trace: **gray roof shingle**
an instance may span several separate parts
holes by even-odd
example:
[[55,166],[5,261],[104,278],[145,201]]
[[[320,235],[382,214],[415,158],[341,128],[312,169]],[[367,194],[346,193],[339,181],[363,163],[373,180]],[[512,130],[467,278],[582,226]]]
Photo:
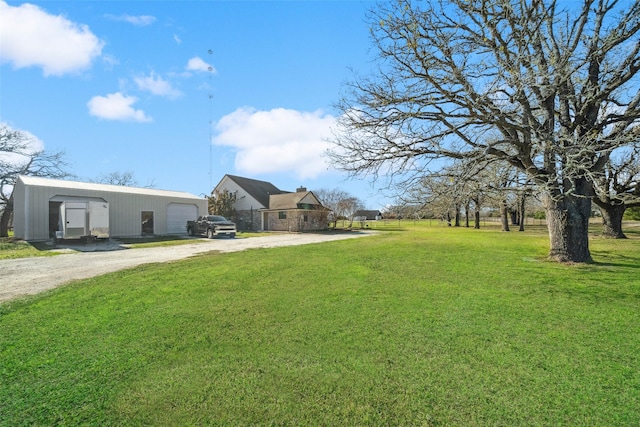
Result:
[[269,208],[269,195],[286,194],[290,192],[280,190],[272,184],[268,182],[227,174],[227,176],[243,189],[252,197],[258,201],[263,206]]

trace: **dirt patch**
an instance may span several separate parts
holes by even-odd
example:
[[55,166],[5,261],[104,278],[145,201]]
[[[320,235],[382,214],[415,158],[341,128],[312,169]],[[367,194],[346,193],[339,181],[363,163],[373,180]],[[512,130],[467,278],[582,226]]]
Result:
[[78,245],[61,249],[64,253],[58,256],[0,260],[0,270],[2,274],[0,281],[0,303],[22,296],[31,295],[60,286],[71,281],[97,276],[103,274],[144,264],[178,260],[209,251],[232,252],[258,248],[267,248],[318,243],[366,236],[374,233],[370,231],[357,231],[355,232],[306,234],[267,234],[263,236],[241,239],[200,239],[192,244],[184,244],[173,246],[130,249],[116,242],[98,243],[82,247]]

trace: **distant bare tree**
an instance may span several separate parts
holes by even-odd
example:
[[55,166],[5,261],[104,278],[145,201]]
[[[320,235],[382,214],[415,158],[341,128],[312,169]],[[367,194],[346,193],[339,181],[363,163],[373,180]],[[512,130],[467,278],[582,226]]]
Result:
[[[114,172],[108,173],[99,177],[95,182],[99,183],[115,185],[136,187],[139,186],[137,179],[135,177],[133,172],[129,171],[122,172],[116,171]],[[146,188],[151,188],[155,187],[155,183],[152,181],[142,187]]]
[[422,174],[438,159],[447,158],[473,160],[500,159],[521,171],[543,191],[550,244],[549,256],[558,261],[591,262],[588,239],[588,229],[594,180],[604,167],[609,153],[639,140],[640,94],[638,90],[640,65],[640,1],[594,0],[559,2],[552,0],[473,0],[425,1],[399,0],[379,3],[378,9],[371,11],[372,40],[379,55],[378,66],[370,76],[355,77],[337,106],[341,114],[334,142],[337,148],[330,154],[335,166],[353,175],[363,176]]
[[350,221],[350,228],[352,225],[354,216],[357,210],[363,209],[363,203],[357,198],[345,191],[337,189],[321,189],[313,191],[324,207],[330,210],[333,221],[333,229],[337,228],[337,221],[343,218]]
[[603,222],[603,236],[610,238],[626,238],[621,226],[624,214],[627,209],[640,206],[640,149],[635,150],[628,150],[618,156],[609,158],[600,177],[595,180],[595,193],[594,202],[601,210]]
[[450,173],[450,169],[443,169],[441,172],[433,173],[424,176],[419,180],[415,181],[398,196],[398,201],[400,206],[414,206],[416,205],[426,207],[438,218],[450,224],[452,219],[459,210],[463,196],[459,190],[460,188],[458,179]]
[[353,227],[353,222],[357,212],[364,209],[364,204],[361,200],[356,197],[352,196],[342,200],[339,204],[339,209],[344,217],[350,221],[348,227],[351,228]]
[[129,171],[124,172],[112,172],[102,176],[98,178],[97,182],[107,184],[125,186],[137,186],[138,184],[134,176],[133,172]]

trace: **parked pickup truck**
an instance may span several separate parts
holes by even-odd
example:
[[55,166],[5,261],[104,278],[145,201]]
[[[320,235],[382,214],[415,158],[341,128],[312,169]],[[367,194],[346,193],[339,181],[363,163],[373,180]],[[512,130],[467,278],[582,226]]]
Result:
[[233,222],[222,216],[216,215],[208,215],[204,216],[200,216],[196,221],[187,221],[187,231],[188,235],[193,236],[198,234],[201,235],[205,235],[210,239],[216,236],[222,235],[226,235],[231,238],[236,237],[236,224]]

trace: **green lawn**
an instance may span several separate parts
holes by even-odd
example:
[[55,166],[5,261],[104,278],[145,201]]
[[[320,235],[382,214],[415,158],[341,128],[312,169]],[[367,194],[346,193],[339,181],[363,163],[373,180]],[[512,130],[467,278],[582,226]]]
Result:
[[547,262],[548,239],[543,230],[502,233],[493,228],[478,230],[406,223],[378,236],[314,245],[205,255],[178,262],[146,266],[75,283],[36,297],[0,305],[0,425],[365,425],[541,425],[640,425],[640,236],[632,231],[628,240],[616,241],[593,238],[590,245],[596,264],[575,266]]
[[7,238],[0,238],[0,259],[12,259],[19,258],[56,255],[57,253],[51,250],[52,248],[43,243],[31,243],[14,239],[12,236]]

